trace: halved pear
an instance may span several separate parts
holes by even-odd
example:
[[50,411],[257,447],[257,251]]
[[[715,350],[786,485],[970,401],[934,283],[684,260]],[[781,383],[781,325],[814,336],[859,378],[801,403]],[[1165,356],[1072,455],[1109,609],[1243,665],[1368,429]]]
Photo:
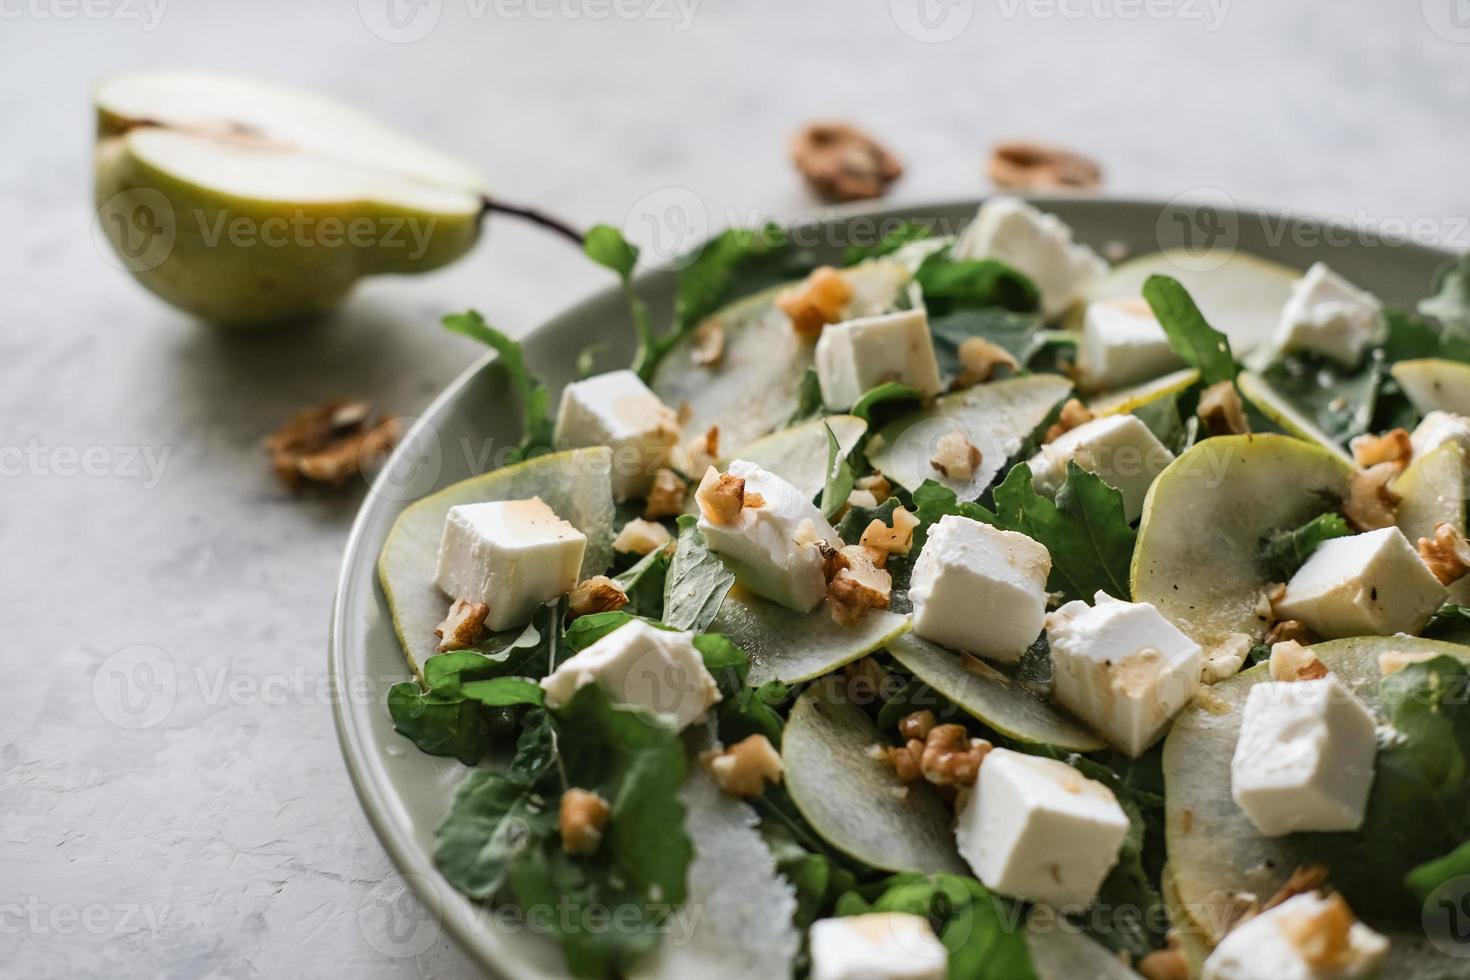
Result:
[[1352,458],[1343,447],[1279,394],[1271,384],[1262,377],[1250,371],[1242,371],[1237,379],[1237,384],[1242,395],[1264,415],[1288,433],[1298,438],[1312,442],[1348,463],[1352,465]]
[[1088,401],[1088,408],[1097,416],[1102,416],[1128,413],[1166,397],[1183,392],[1199,380],[1200,374],[1196,368],[1185,368],[1146,382],[1117,391],[1101,394]]
[[[829,446],[827,431],[829,425],[843,455],[852,451],[867,429],[867,421],[854,416],[837,415],[818,419],[772,433],[742,447],[720,462],[722,470],[731,461],[737,459],[752,462],[787,481],[806,497],[811,498],[823,490],[826,481]],[[702,474],[690,474],[697,478]]]
[[1265,634],[1265,625],[1257,613],[1264,592],[1272,584],[1261,560],[1262,544],[1273,531],[1294,529],[1322,513],[1336,508],[1347,492],[1352,466],[1323,448],[1279,433],[1209,438],[1181,455],[1157,477],[1146,498],[1131,570],[1133,601],[1152,603],[1172,622],[1204,648],[1206,658],[1232,650],[1242,654]]
[[[1439,524],[1447,524],[1464,534],[1466,530],[1466,501],[1470,499],[1470,463],[1462,446],[1447,442],[1426,455],[1416,457],[1389,488],[1401,497],[1396,513],[1396,523],[1411,543],[1433,536]],[[1462,578],[1451,586],[1451,601],[1462,604],[1470,602],[1470,578]]]
[[464,255],[478,238],[487,185],[474,168],[412,139],[351,108],[315,94],[249,78],[193,71],[142,71],[107,78],[95,90],[98,119],[95,195],[102,229],[124,267],[164,300],[211,322],[242,326],[274,324],[324,312],[338,305],[362,275],[415,272],[438,268]]
[[726,635],[750,657],[749,682],[755,686],[774,679],[791,685],[814,679],[878,650],[911,628],[910,618],[883,610],[871,610],[854,625],[846,627],[835,622],[824,604],[807,613],[799,613],[765,599],[737,586],[731,589],[707,631]]
[[1470,364],[1433,358],[1402,361],[1392,367],[1391,374],[1421,415],[1437,410],[1462,415],[1470,415]]

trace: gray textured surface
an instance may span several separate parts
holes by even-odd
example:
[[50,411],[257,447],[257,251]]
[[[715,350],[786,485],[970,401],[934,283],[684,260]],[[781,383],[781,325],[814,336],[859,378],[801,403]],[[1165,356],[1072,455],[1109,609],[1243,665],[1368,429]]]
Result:
[[484,165],[506,196],[543,203],[577,221],[620,220],[649,194],[656,205],[696,202],[716,225],[757,212],[787,214],[810,203],[784,162],[786,134],[813,114],[853,116],[890,141],[911,165],[897,197],[931,199],[980,193],[982,151],[1011,134],[1055,138],[1099,157],[1114,192],[1162,197],[1211,186],[1244,203],[1283,205],[1351,219],[1416,223],[1419,234],[1467,246],[1469,133],[1458,123],[1470,92],[1470,18],[1459,0],[1235,3],[1155,2],[1169,17],[1122,20],[1130,0],[933,2],[930,36],[968,25],[951,41],[925,44],[898,28],[914,5],[906,1],[701,3],[683,30],[676,5],[660,2],[651,17],[591,20],[597,0],[426,0],[408,29],[433,28],[417,42],[393,43],[373,34],[387,2],[213,4],[176,0],[114,2],[30,1],[0,5],[0,223],[10,230],[0,254],[0,655],[11,679],[0,712],[0,943],[7,973],[29,976],[468,975],[468,962],[428,923],[398,914],[399,885],[358,809],[336,749],[325,680],[324,627],[340,550],[359,492],[292,499],[272,482],[257,442],[296,407],[339,394],[369,395],[384,407],[412,415],[477,352],[434,327],[439,313],[473,304],[510,330],[523,330],[606,280],[555,240],[501,222],[470,261],[429,278],[369,283],[337,318],[311,330],[263,337],[218,336],[161,306],[100,256],[90,238],[88,81],[107,71],[148,64],[200,65],[267,74],[352,98]]

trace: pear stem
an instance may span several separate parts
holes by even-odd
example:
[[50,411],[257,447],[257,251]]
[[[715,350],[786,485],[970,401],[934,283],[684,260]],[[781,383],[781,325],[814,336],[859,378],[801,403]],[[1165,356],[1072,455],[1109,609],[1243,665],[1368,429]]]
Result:
[[519,206],[485,197],[482,201],[482,213],[497,213],[518,217],[552,231],[576,243],[579,248],[583,245],[584,235],[568,223],[533,208]]

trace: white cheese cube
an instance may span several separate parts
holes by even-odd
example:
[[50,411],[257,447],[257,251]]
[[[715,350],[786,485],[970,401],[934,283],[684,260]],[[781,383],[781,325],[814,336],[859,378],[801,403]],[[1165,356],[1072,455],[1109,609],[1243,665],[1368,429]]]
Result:
[[703,720],[709,707],[721,700],[716,681],[704,665],[703,659],[692,643],[692,633],[659,629],[637,618],[621,626],[565,661],[541,682],[548,707],[557,708],[571,700],[578,689],[593,682],[600,685],[614,703],[637,707],[668,719],[680,730],[695,722]]
[[980,768],[976,788],[957,817],[956,837],[959,851],[985,886],[1004,895],[1047,904],[1071,912],[1090,905],[1116,860],[1129,828],[1128,818],[1108,786],[1085,777],[1064,762],[997,748],[987,754]]
[[453,506],[447,515],[438,555],[435,583],[449,597],[489,605],[486,627],[494,632],[525,624],[540,605],[570,591],[576,585],[586,546],[586,536],[558,516],[538,496],[527,500],[505,501]]
[[1065,481],[1068,462],[1076,462],[1080,468],[1094,474],[1122,494],[1126,518],[1131,523],[1141,515],[1144,500],[1153,481],[1174,459],[1174,454],[1162,444],[1139,418],[1128,413],[1095,419],[1065,433],[1043,447],[1028,463],[1036,492],[1053,497]]
[[1304,831],[1352,831],[1361,826],[1373,777],[1377,737],[1374,718],[1367,708],[1334,674],[1315,680],[1258,683],[1248,694],[1231,768],[1233,798],[1263,835],[1275,836]]
[[657,470],[666,463],[670,453],[678,443],[680,431],[676,414],[661,401],[632,370],[618,370],[567,385],[563,391],[554,433],[554,442],[559,450],[607,445],[613,452],[611,476],[614,496],[619,501],[646,495]]
[[1161,615],[1153,604],[1125,602],[1098,591],[1094,607],[1079,600],[1066,604],[1049,616],[1046,624],[1052,659],[1053,695],[1059,703],[1088,723],[1118,749],[1136,758],[1158,740],[1175,714],[1191,701],[1199,686],[1202,667],[1202,648]]
[[1284,596],[1273,605],[1280,620],[1297,619],[1318,635],[1328,639],[1419,632],[1448,597],[1448,591],[1428,568],[1400,529],[1392,527],[1324,542],[1288,582]]
[[912,571],[910,590],[915,633],[943,646],[1005,662],[1016,662],[1037,639],[1044,623],[1047,600],[1046,582],[1051,570],[1051,557],[1045,546],[1024,534],[998,529],[958,515],[947,515],[931,528]]
[[824,404],[831,410],[847,411],[864,393],[882,383],[893,381],[915,388],[927,399],[941,391],[939,371],[926,314],[922,309],[888,313],[830,324],[823,329],[815,349],[815,363]]
[[1412,433],[1411,440],[1415,458],[1427,455],[1443,445],[1452,443],[1460,446],[1470,459],[1470,418],[1436,410],[1428,413]]
[[1386,335],[1386,326],[1378,299],[1356,287],[1319,262],[1313,265],[1302,278],[1295,283],[1281,314],[1274,340],[1276,349],[1284,353],[1299,352],[1316,353],[1349,367],[1357,365],[1366,350],[1382,342]]
[[1049,319],[1057,318],[1080,299],[1090,285],[1108,271],[1107,263],[1090,248],[1074,242],[1072,230],[1054,215],[1044,213],[1018,198],[1000,195],[985,201],[970,225],[960,235],[950,254],[957,260],[995,259],[1028,276],[1040,291],[1043,314]]
[[947,975],[947,950],[935,935],[927,919],[915,914],[890,912],[821,919],[812,924],[809,936],[812,980],[944,980]]
[[1363,980],[1376,975],[1390,944],[1386,938],[1356,920],[1340,896],[1324,897],[1316,892],[1293,896],[1275,907],[1253,916],[1229,932],[1204,963],[1200,980]]
[[745,495],[758,494],[762,501],[759,507],[744,506],[730,523],[715,523],[702,513],[698,525],[708,545],[735,574],[740,585],[793,610],[807,612],[819,605],[827,593],[821,544],[840,549],[843,543],[818,508],[795,487],[751,462],[738,459],[730,464],[727,473],[745,480]]
[[1079,383],[1088,391],[1100,391],[1120,388],[1150,380],[1182,366],[1184,362],[1174,351],[1163,328],[1143,299],[1114,299],[1091,302],[1086,308],[1077,356]]

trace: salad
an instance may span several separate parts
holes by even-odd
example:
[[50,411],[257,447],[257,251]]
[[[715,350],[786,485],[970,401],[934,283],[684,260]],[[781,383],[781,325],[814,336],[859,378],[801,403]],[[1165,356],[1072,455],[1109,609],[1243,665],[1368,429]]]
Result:
[[1414,309],[1390,308],[1322,263],[1302,272],[1239,253],[1184,264],[1166,252],[1111,266],[1052,214],[1001,196],[952,240],[906,222],[836,266],[817,266],[776,227],[725,232],[684,265],[668,329],[660,331],[631,283],[638,252],[605,225],[586,236],[587,254],[622,277],[638,345],[632,366],[598,371],[594,349],[556,402],[513,343],[473,312],[447,317],[446,327],[489,344],[518,395],[522,437],[511,462],[406,507],[383,546],[378,572],[412,676],[389,693],[395,728],[428,754],[455,757],[466,768],[435,840],[434,861],[455,889],[546,934],[576,977],[867,978],[1285,978],[1466,976],[1469,947],[1454,920],[1470,884],[1470,547],[1465,538],[1470,475],[1470,260],[1446,269]]

